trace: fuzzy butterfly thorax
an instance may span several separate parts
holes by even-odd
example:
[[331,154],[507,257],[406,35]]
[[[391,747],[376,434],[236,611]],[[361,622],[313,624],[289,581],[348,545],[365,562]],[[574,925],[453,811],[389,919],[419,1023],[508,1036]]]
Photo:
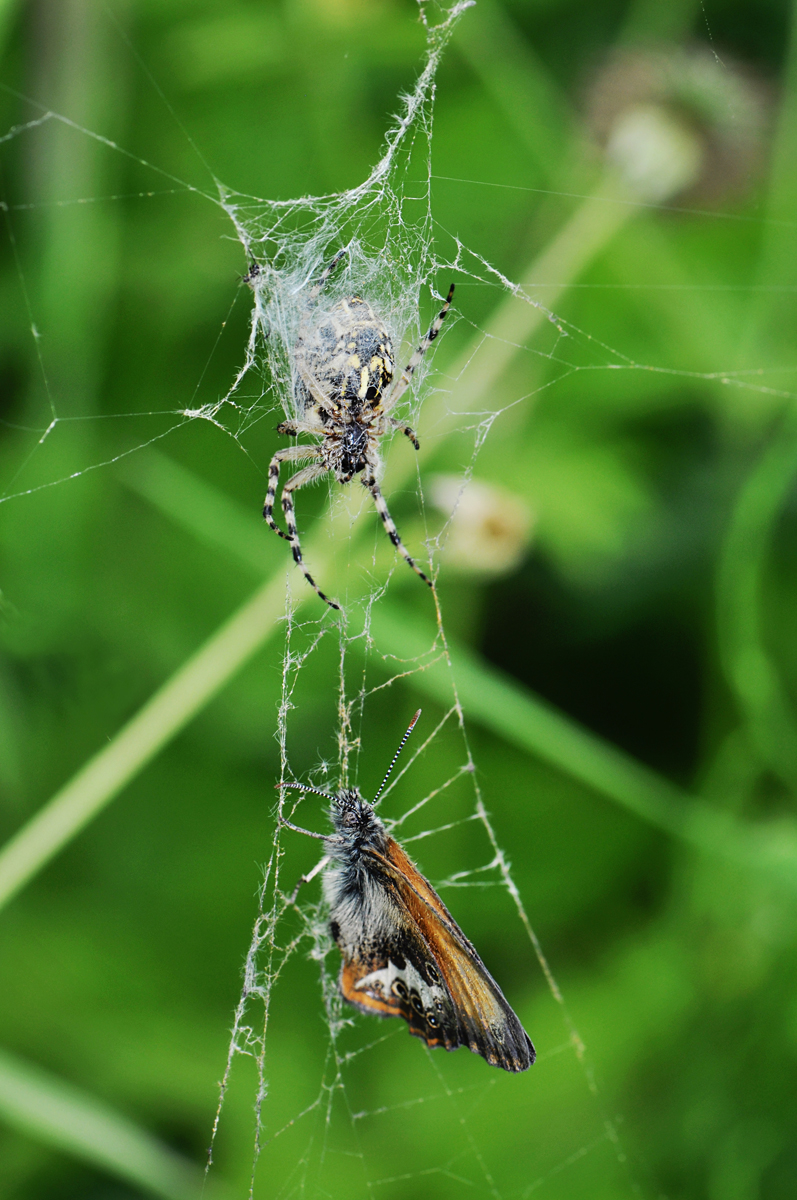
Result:
[[379,858],[385,855],[390,840],[383,824],[357,790],[345,790],[334,798],[330,813],[335,832],[324,843],[332,864],[324,874],[324,892],[330,911],[333,936],[340,946],[353,950],[367,939],[372,941],[379,930],[381,935],[393,915]]

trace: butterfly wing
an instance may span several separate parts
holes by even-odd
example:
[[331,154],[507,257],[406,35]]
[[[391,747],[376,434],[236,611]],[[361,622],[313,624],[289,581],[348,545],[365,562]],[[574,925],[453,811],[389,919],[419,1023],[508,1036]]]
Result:
[[343,961],[340,978],[340,985],[343,998],[362,1011],[373,1015],[402,1017],[408,1024],[410,1033],[421,1038],[432,1048],[440,1046],[452,1051],[460,1045],[457,1022],[452,1000],[439,975],[434,974],[434,965],[427,949],[409,926],[396,929],[392,942],[381,946],[378,952]]
[[344,999],[364,1011],[385,1016],[400,1016],[407,1021],[412,1034],[422,1038],[430,1047],[443,1046],[450,1051],[464,1044],[498,1067],[514,1072],[526,1070],[536,1058],[533,1045],[499,988],[441,900],[394,839],[388,838],[385,853],[364,849],[391,908],[390,935],[359,948],[356,956],[345,957],[340,979]]

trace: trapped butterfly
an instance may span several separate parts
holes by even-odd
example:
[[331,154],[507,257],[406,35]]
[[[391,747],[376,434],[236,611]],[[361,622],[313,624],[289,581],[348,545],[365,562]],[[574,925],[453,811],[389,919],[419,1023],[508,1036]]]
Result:
[[277,785],[318,794],[331,801],[330,814],[335,833],[327,836],[299,828],[280,815],[281,823],[298,832],[323,840],[325,849],[323,882],[332,935],[343,957],[339,983],[343,998],[361,1011],[385,1017],[398,1016],[407,1021],[410,1033],[424,1040],[428,1047],[443,1047],[450,1051],[464,1045],[493,1065],[514,1073],[528,1069],[535,1060],[535,1049],[517,1017],[474,948],[434,890],[373,811],[397,759],[421,712],[417,711],[372,802],[365,801],[356,788],[333,795],[296,782]]

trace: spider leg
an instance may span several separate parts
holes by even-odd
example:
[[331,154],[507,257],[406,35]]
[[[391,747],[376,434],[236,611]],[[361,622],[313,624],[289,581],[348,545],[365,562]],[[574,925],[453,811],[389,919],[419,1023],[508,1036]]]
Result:
[[399,430],[407,436],[412,443],[417,452],[420,448],[419,442],[415,432],[412,428],[389,416],[388,420],[393,427]]
[[[266,522],[272,530],[285,539],[291,541],[290,537],[276,524],[273,518],[273,510],[279,478],[280,466],[282,462],[296,462],[310,458],[318,458],[321,454],[320,448],[311,446],[295,446],[281,449],[275,453],[269,465],[267,493],[264,504],[263,515]],[[281,426],[278,431],[283,431]]]
[[[297,373],[307,389],[316,405],[327,413],[330,417],[337,418],[335,403],[322,392],[316,380],[303,368],[302,364],[297,363]],[[323,425],[319,422],[319,432],[323,432]]]
[[[295,562],[299,566],[308,582],[320,597],[324,601],[333,609],[340,610],[340,605],[327,597],[318,587],[303,561],[298,532],[296,525],[293,498],[291,493],[295,490],[315,481],[330,469],[322,463],[315,463],[303,468],[287,481],[283,488],[281,502],[288,530],[287,538],[290,542]],[[321,456],[321,450],[316,447],[316,456]]]
[[362,476],[363,486],[367,488],[373,497],[376,509],[384,525],[390,540],[409,565],[428,586],[433,587],[432,582],[417,565],[405,547],[401,539],[375,477],[371,474]]
[[450,288],[446,301],[413,355],[393,388],[385,407],[385,411],[389,411],[398,401],[407,389],[414,373],[427,350],[438,335],[450,307],[455,288],[453,283]]
[[348,248],[344,247],[335,254],[330,262],[324,269],[309,293],[307,299],[307,308],[312,307],[315,303],[323,288],[327,280],[343,257],[347,254]]
[[261,267],[256,261],[252,260],[246,274],[242,278],[242,283],[249,285],[254,292],[254,289],[255,280],[261,275]]

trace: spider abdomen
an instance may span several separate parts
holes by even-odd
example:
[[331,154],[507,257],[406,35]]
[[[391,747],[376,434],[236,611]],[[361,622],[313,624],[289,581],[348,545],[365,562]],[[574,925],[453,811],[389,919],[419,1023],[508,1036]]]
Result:
[[[315,407],[320,397],[332,407],[348,410],[355,417],[364,410],[375,410],[392,379],[395,366],[392,344],[387,329],[367,302],[358,297],[349,297],[340,300],[312,327],[300,336],[296,348],[295,357],[299,378],[296,398],[305,409]],[[330,414],[322,410],[324,423],[329,423]]]

